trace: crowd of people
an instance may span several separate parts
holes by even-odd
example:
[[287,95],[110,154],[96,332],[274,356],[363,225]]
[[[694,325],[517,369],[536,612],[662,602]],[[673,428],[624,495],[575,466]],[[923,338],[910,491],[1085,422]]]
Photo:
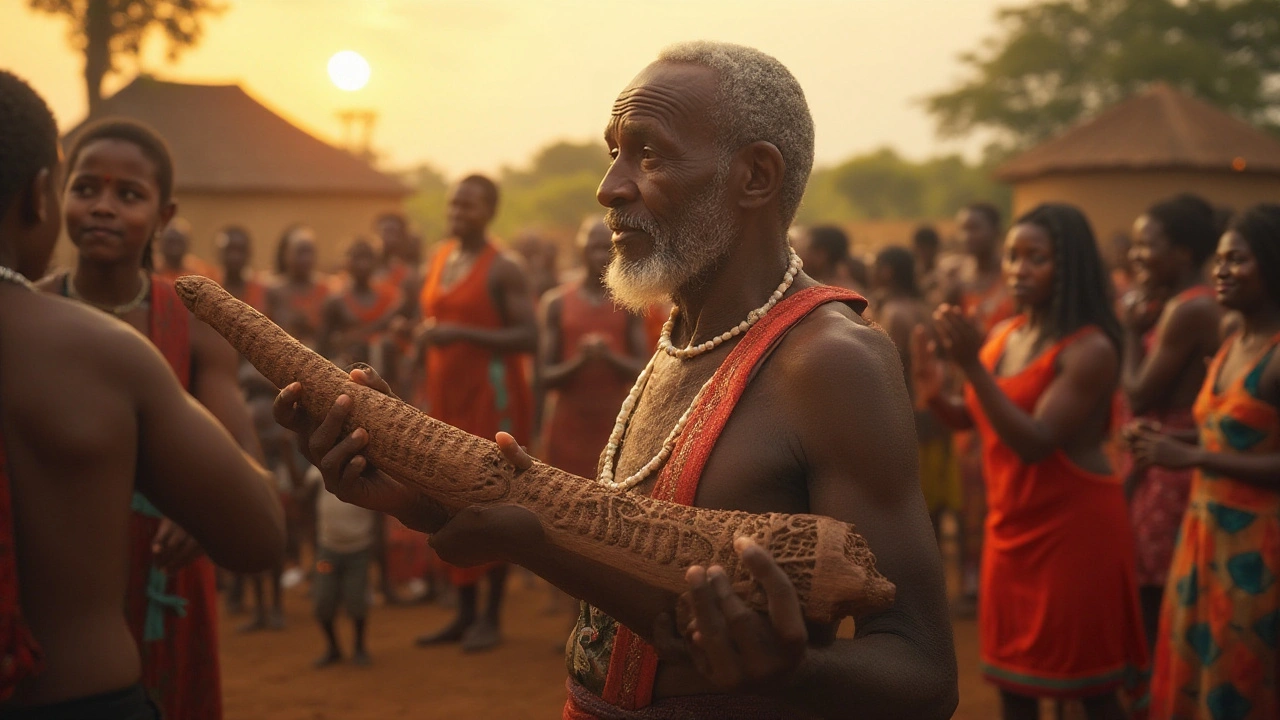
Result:
[[[352,622],[351,662],[373,663],[365,639],[373,576],[386,603],[449,596],[456,618],[415,643],[484,651],[500,644],[504,590],[515,562],[584,602],[568,646],[569,718],[644,717],[654,708],[719,717],[833,715],[855,705],[869,717],[948,717],[955,704],[955,666],[937,542],[954,526],[961,588],[949,614],[978,616],[982,674],[999,689],[1005,718],[1038,718],[1041,698],[1079,703],[1090,720],[1130,717],[1248,719],[1280,715],[1280,204],[1227,213],[1188,193],[1155,203],[1136,220],[1128,242],[1104,252],[1080,208],[1046,203],[1005,224],[997,207],[979,201],[960,210],[950,243],[928,226],[862,260],[841,227],[793,224],[812,160],[812,124],[798,84],[776,60],[739,46],[698,42],[669,49],[619,96],[606,136],[614,161],[597,194],[606,214],[585,218],[573,242],[573,268],[558,269],[555,245],[525,236],[506,249],[488,230],[500,208],[500,187],[482,174],[461,178],[448,193],[447,235],[428,255],[405,216],[387,212],[346,245],[340,272],[323,274],[316,229],[299,222],[280,233],[268,272],[253,270],[258,241],[236,224],[218,231],[214,263],[196,257],[172,196],[176,169],[161,138],[140,122],[107,118],[87,127],[60,161],[55,123],[41,99],[17,77],[0,72],[0,394],[5,442],[0,451],[0,687],[9,695],[0,717],[221,718],[217,657],[217,591],[234,615],[252,590],[246,632],[283,628],[283,589],[305,581],[324,642],[319,668],[347,659],[336,627],[340,608]],[[859,621],[855,641],[800,621],[795,595],[767,553],[748,541],[734,547],[769,597],[768,614],[745,612],[721,567],[689,568],[691,618],[680,628],[652,593],[508,529],[520,521],[483,510],[447,523],[361,457],[362,429],[343,440],[327,430],[351,403],[341,399],[321,425],[292,410],[304,387],[275,388],[179,303],[171,282],[188,273],[205,274],[363,383],[400,396],[440,420],[498,444],[517,468],[536,458],[582,477],[679,503],[763,512],[817,512],[857,523],[898,592],[895,611]],[[53,242],[63,226],[78,250],[73,268],[46,273]],[[64,517],[53,534],[33,518]],[[67,583],[92,577],[92,593]]]

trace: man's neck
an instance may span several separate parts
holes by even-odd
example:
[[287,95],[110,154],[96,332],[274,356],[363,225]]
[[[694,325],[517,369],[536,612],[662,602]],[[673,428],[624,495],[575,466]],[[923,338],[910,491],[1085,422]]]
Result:
[[458,238],[460,249],[468,253],[477,253],[484,247],[487,241],[487,235],[483,231],[477,234],[460,236]]
[[1199,273],[1193,270],[1184,270],[1178,277],[1167,289],[1169,297],[1174,297],[1190,288],[1203,283],[1203,280]]
[[581,284],[583,291],[592,296],[600,296],[604,294],[606,290],[602,280],[603,274],[603,270],[595,274],[589,269],[585,274]]
[[69,281],[74,283],[75,292],[88,301],[100,305],[121,305],[129,302],[136,297],[140,289],[139,266],[128,263],[117,263],[105,264],[87,263],[82,260],[77,262],[76,270]]
[[1273,303],[1266,303],[1264,307],[1247,314],[1242,313],[1242,326],[1241,335],[1244,342],[1268,341],[1280,331],[1280,307]]
[[247,279],[245,273],[244,268],[233,269],[224,268],[224,284],[236,287],[245,285]]
[[974,256],[976,264],[975,269],[979,276],[989,275],[1001,271],[1001,263],[998,254],[994,252]]
[[788,258],[784,238],[779,238],[777,242],[766,245],[767,250],[756,250],[745,242],[726,256],[710,275],[695,283],[695,288],[678,292],[674,300],[680,311],[680,319],[676,331],[679,338],[677,345],[698,344],[709,340],[746,320],[748,313],[764,305],[782,281],[787,269]]
[[371,291],[371,285],[369,277],[361,278],[353,278],[352,283],[352,291],[358,295],[368,295]]

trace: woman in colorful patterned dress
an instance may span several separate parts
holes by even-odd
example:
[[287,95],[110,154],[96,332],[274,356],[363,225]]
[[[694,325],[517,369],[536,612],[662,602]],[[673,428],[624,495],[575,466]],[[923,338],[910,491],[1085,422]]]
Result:
[[1280,626],[1280,406],[1280,208],[1280,204],[1254,206],[1237,219],[1219,241],[1214,268],[1216,298],[1227,310],[1240,313],[1243,328],[1226,342],[1213,361],[1194,407],[1199,439],[1162,432],[1154,424],[1138,428],[1129,435],[1135,458],[1141,463],[1168,468],[1195,468],[1193,485],[1165,595],[1157,641],[1151,705],[1154,718],[1233,720],[1271,720],[1280,716],[1280,650],[1276,649]]
[[[988,505],[980,581],[979,626],[981,668],[986,679],[999,688],[1005,720],[1038,719],[1040,698],[1080,699],[1090,720],[1126,718],[1116,692],[1122,685],[1136,691],[1148,659],[1138,603],[1133,541],[1122,486],[1103,449],[1111,422],[1112,398],[1119,380],[1120,327],[1110,305],[1109,281],[1086,218],[1072,205],[1041,205],[1018,220],[1008,233],[1002,260],[1004,279],[1020,310],[1016,316],[994,328],[986,343],[971,314],[945,304],[934,313],[934,326],[945,354],[966,375],[965,398],[932,394],[930,405],[953,428],[974,427],[981,441]],[[921,378],[938,377],[938,372],[924,366]]]

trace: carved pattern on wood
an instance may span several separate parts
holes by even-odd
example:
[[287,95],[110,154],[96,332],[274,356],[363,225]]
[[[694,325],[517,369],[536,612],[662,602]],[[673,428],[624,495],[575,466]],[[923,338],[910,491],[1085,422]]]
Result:
[[400,401],[351,382],[346,373],[290,337],[265,317],[206,278],[188,275],[176,281],[177,292],[196,317],[213,327],[278,388],[299,380],[307,387],[302,406],[314,418],[324,417],[340,393],[349,395],[354,403],[345,431],[364,426],[371,435],[365,453],[374,465],[403,484],[415,487],[452,511],[473,505],[518,504],[538,515],[549,542],[676,594],[685,589],[684,571],[690,564],[723,565],[738,593],[759,610],[767,607],[762,590],[739,563],[731,544],[737,536],[748,536],[769,550],[794,584],[808,619],[821,622],[886,610],[893,602],[894,586],[875,569],[875,560],[865,540],[849,524],[816,515],[763,514],[695,508],[607,490],[603,486],[540,463],[521,473],[505,461],[496,444],[438,421]]

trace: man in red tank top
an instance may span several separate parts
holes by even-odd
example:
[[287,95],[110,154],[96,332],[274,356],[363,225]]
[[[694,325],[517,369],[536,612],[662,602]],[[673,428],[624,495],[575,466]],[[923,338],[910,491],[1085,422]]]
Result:
[[[753,512],[809,512],[854,523],[870,544],[880,570],[897,585],[893,611],[857,619],[857,639],[836,639],[834,625],[806,625],[794,589],[770,554],[749,541],[734,546],[768,598],[768,613],[749,611],[721,567],[688,567],[684,608],[693,616],[675,626],[676,598],[616,570],[583,561],[543,540],[539,519],[520,507],[469,508],[442,525],[415,493],[372,469],[345,473],[364,441],[337,437],[347,410],[337,404],[318,431],[296,420],[294,407],[306,388],[291,384],[277,400],[277,419],[310,435],[310,446],[329,449],[323,462],[331,488],[429,532],[441,558],[506,559],[529,568],[586,604],[568,647],[570,697],[565,718],[800,718],[857,714],[862,718],[949,719],[957,704],[956,666],[939,555],[918,483],[913,414],[896,350],[887,336],[860,316],[867,302],[848,290],[822,286],[802,273],[786,238],[813,164],[813,123],[799,83],[779,61],[752,48],[700,41],[669,47],[618,95],[605,134],[613,161],[598,190],[615,251],[605,279],[616,301],[637,311],[668,297],[676,307],[662,347],[630,395],[605,449],[599,479],[616,492],[641,493],[676,503]],[[517,467],[529,461],[508,435],[498,440]]]
[[646,339],[643,318],[616,306],[608,296],[602,278],[610,260],[611,233],[600,218],[588,218],[577,235],[585,272],[581,281],[564,284],[548,293],[543,299],[540,316],[540,349],[541,379],[548,396],[541,444],[543,459],[547,463],[586,478],[595,479],[601,449],[606,445],[618,411],[638,373],[644,368],[650,346]]
[[[1136,220],[1129,255],[1136,287],[1119,303],[1125,340],[1122,362],[1123,396],[1134,419],[1130,433],[1141,427],[1177,431],[1194,431],[1196,425],[1191,409],[1205,376],[1206,364],[1220,346],[1221,309],[1205,280],[1204,265],[1218,243],[1213,206],[1196,196],[1182,195],[1155,204]],[[1138,579],[1144,624],[1149,644],[1154,645],[1162,599],[1177,535],[1189,500],[1192,470],[1151,467],[1129,473],[1126,480],[1131,496],[1131,518],[1136,535]]]
[[[448,223],[452,240],[445,242],[430,262],[420,298],[421,324],[416,338],[424,356],[426,410],[435,417],[480,437],[492,437],[499,431],[511,433],[522,443],[532,443],[532,392],[525,374],[525,356],[535,350],[537,334],[533,302],[521,267],[497,249],[488,236],[488,227],[497,211],[498,187],[488,178],[474,174],[456,184],[449,198]],[[505,564],[483,565],[465,568],[452,567],[449,574],[459,593],[458,616],[441,631],[418,638],[418,645],[461,642],[468,652],[489,649],[500,643],[499,620],[507,569]],[[489,578],[490,590],[485,612],[477,614],[477,586],[483,577]]]

